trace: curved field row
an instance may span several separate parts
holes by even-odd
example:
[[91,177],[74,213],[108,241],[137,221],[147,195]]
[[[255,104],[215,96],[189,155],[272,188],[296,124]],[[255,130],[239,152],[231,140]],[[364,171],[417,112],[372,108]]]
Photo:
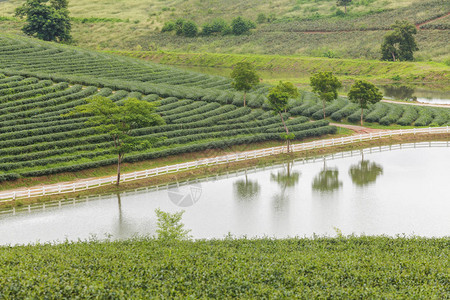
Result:
[[186,71],[142,61],[77,49],[70,47],[50,44],[35,40],[24,38],[4,36],[0,36],[0,44],[5,44],[1,48],[0,63],[3,68],[19,70],[25,70],[31,72],[51,73],[56,71],[58,74],[79,75],[88,75],[132,81],[138,81],[188,86],[205,86],[223,89],[231,89],[230,80],[221,77]]
[[[387,103],[380,102],[364,110],[363,120],[369,122],[376,122],[382,125],[387,125],[396,124],[404,126],[441,126],[450,125],[450,108],[441,108],[421,106],[415,106]],[[340,97],[339,99],[327,104],[325,111],[327,116],[336,121],[341,121],[346,120],[350,122],[356,123],[360,121],[361,114],[361,110],[358,105],[350,102],[346,99]],[[314,100],[310,100],[301,103],[290,109],[290,113],[294,115],[300,115],[310,117],[317,120],[323,118],[322,103]]]
[[[213,97],[205,97],[206,101],[169,97],[163,98],[154,93],[146,95],[139,92],[115,91],[109,88],[100,89],[94,86],[71,85],[67,82],[55,83],[47,80],[0,75],[0,92],[5,89],[11,92],[0,97],[0,180],[13,179],[22,176],[37,176],[112,164],[117,160],[113,145],[108,135],[100,134],[93,128],[86,125],[87,116],[76,115],[69,118],[61,115],[72,110],[75,106],[85,103],[85,99],[95,95],[106,96],[119,103],[129,97],[135,97],[146,101],[159,102],[158,111],[168,124],[158,127],[143,128],[134,131],[133,135],[146,139],[155,140],[154,147],[145,151],[130,153],[125,160],[133,161],[159,157],[174,154],[259,141],[279,139],[283,130],[280,118],[260,109],[253,110],[248,107],[239,107],[226,101],[216,102]],[[327,121],[308,122],[309,118],[299,117],[287,120],[291,131],[299,139],[309,136],[316,136],[335,132],[336,128],[328,125]],[[22,87],[28,89],[45,82],[42,88],[33,90],[35,94],[26,94],[27,91],[22,92]],[[288,118],[289,113],[283,117]]]

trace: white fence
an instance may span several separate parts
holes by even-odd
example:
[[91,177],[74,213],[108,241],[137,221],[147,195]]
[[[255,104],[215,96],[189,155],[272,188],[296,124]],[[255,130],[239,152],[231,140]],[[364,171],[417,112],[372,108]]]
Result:
[[[284,146],[275,147],[232,154],[210,158],[189,162],[129,173],[126,173],[121,176],[121,182],[125,182],[168,174],[200,167],[221,164],[258,158],[277,154],[286,153],[288,147]],[[404,130],[403,129],[356,135],[332,139],[317,140],[312,142],[295,144],[290,146],[291,152],[298,152],[321,148],[347,144],[400,135],[413,134],[431,134],[450,133],[450,126],[444,127],[417,128]],[[116,175],[109,177],[66,184],[49,185],[45,186],[0,193],[0,203],[20,199],[24,199],[34,197],[40,197],[48,195],[68,193],[96,188],[101,186],[114,184],[117,179]]]

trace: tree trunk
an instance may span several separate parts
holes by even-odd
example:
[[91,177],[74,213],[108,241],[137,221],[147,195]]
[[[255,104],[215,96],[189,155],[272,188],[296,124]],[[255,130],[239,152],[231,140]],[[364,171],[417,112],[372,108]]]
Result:
[[344,7],[345,15],[347,12],[346,6],[347,6],[345,3]]
[[325,101],[323,101],[323,110],[324,120],[326,118],[325,109]]
[[116,184],[119,185],[120,183],[120,169],[121,159],[122,157],[120,153],[118,156],[118,160],[117,175],[117,180]]
[[244,107],[246,107],[246,91],[244,91],[244,99],[243,97],[244,103]]
[[392,51],[391,55],[392,54],[393,59],[394,63],[396,60],[395,55]]
[[361,108],[361,127],[363,124],[363,108]]
[[289,153],[290,149],[290,141],[288,135],[289,135],[289,131],[285,123],[281,113],[279,113],[282,121],[282,123],[284,127],[286,132],[287,148],[287,153]]

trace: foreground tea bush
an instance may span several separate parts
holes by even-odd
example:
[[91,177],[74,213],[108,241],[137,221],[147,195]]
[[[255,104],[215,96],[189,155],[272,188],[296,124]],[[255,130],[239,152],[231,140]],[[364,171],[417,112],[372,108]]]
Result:
[[10,247],[0,247],[0,298],[13,299],[33,298],[48,299],[81,298],[122,299],[155,297],[160,298],[271,298],[300,298],[307,299],[328,298],[351,299],[388,298],[445,299],[448,295],[450,283],[450,238],[428,239],[420,238],[354,237],[340,238],[290,239],[281,240],[263,239],[256,240],[240,239],[185,241],[166,241],[151,239],[139,239],[117,242],[89,242]]

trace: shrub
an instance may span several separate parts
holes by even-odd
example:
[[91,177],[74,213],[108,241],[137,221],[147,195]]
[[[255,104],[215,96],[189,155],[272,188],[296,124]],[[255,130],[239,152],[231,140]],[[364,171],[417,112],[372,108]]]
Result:
[[182,26],[182,32],[184,36],[189,37],[193,37],[197,36],[198,32],[198,29],[197,24],[190,20],[185,22],[184,23]]
[[256,26],[252,21],[245,19],[240,16],[239,16],[232,20],[231,27],[232,28],[231,30],[234,35],[240,35],[248,33],[250,30],[256,28]]
[[170,32],[175,30],[176,26],[174,22],[170,21],[168,22],[166,22],[163,27],[162,26],[161,32]]

